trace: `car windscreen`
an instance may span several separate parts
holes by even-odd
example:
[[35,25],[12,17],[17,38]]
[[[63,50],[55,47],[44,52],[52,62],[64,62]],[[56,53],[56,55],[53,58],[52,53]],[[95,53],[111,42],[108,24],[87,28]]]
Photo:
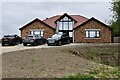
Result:
[[14,38],[14,35],[5,35],[4,38]]
[[55,34],[51,37],[53,38],[57,38],[63,36],[60,34]]

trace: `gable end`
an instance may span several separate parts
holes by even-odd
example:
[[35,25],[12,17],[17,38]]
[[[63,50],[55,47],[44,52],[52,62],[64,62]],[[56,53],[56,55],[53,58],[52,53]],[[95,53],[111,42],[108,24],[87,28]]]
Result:
[[76,29],[84,25],[93,20],[103,25],[105,26],[103,27],[106,27],[110,29],[111,31],[112,29],[112,28],[102,22],[98,20],[93,17],[92,18],[88,20],[74,28],[75,29]]

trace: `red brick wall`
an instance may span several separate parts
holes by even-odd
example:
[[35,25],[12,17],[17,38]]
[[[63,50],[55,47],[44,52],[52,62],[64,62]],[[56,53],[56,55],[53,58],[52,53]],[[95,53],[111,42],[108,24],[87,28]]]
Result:
[[55,30],[42,23],[38,21],[35,21],[35,22],[29,25],[21,30],[21,36],[22,38],[27,35],[30,31],[30,29],[44,29],[44,33],[43,37],[46,38],[47,38],[53,35],[55,31]]
[[[98,22],[94,20],[91,20],[91,21],[75,29],[74,34],[75,43],[81,42],[82,43],[107,43],[111,42],[111,30],[103,25],[104,24],[101,24]],[[90,39],[85,37],[85,29],[100,29],[101,30],[100,33],[100,38],[96,39],[98,38],[94,39]]]

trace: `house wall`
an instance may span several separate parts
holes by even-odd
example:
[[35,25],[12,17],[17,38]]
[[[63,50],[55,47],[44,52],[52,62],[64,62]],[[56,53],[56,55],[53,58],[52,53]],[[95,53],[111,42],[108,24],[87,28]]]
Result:
[[44,24],[39,21],[35,21],[35,22],[29,25],[21,30],[21,36],[22,38],[28,34],[29,34],[30,30],[33,29],[44,29],[44,32],[43,37],[46,38],[47,38],[53,35],[54,33],[54,29],[51,28]]
[[[94,20],[91,20],[91,21],[79,27],[74,30],[75,31],[74,34],[74,42],[76,43],[80,43],[78,42],[83,43],[110,43],[111,41],[111,30],[110,29],[106,27],[102,24]],[[86,38],[85,35],[85,29],[100,29],[101,30],[100,33],[100,38],[96,38],[92,39],[93,38],[89,39],[91,38]]]

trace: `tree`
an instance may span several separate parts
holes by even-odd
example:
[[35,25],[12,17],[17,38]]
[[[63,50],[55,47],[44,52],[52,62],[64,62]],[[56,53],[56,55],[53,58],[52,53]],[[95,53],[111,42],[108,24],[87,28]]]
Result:
[[110,4],[112,4],[113,18],[112,25],[111,26],[113,30],[112,35],[114,36],[112,37],[120,36],[120,0],[112,0],[114,1]]

